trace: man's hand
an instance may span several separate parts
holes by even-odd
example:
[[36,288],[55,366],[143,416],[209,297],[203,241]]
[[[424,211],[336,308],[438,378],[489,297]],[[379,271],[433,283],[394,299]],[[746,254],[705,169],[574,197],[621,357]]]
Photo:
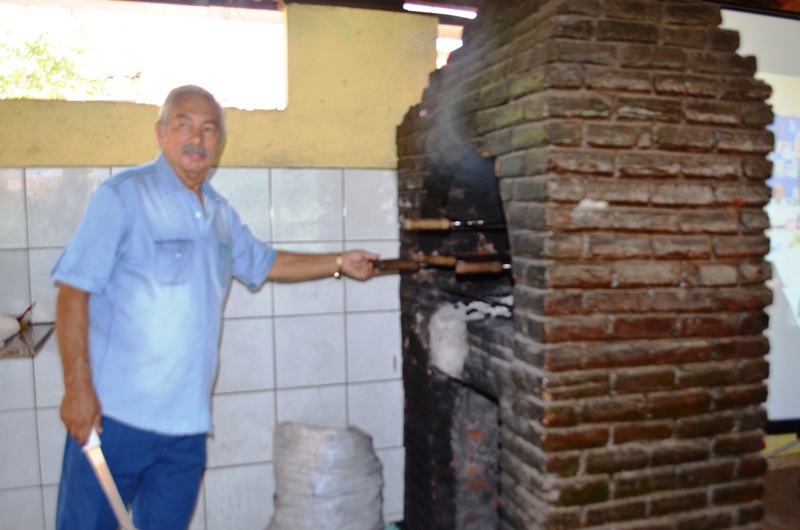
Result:
[[101,419],[102,411],[99,401],[91,384],[75,384],[66,392],[61,405],[60,415],[70,435],[82,445],[86,445],[92,428],[96,429],[98,434],[102,433]]
[[379,258],[378,254],[373,253],[362,250],[352,250],[342,254],[342,273],[346,276],[353,279],[364,281],[373,277],[377,271],[375,264]]

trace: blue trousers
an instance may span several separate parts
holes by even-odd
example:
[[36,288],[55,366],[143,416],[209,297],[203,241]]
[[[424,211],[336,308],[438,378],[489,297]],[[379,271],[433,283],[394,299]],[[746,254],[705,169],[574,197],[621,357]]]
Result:
[[[188,528],[195,507],[206,460],[206,435],[170,436],[139,430],[104,416],[102,423],[101,448],[124,503],[132,508],[134,524],[138,530],[176,530]],[[93,470],[79,443],[67,434],[57,503],[56,530],[117,530],[118,523]]]

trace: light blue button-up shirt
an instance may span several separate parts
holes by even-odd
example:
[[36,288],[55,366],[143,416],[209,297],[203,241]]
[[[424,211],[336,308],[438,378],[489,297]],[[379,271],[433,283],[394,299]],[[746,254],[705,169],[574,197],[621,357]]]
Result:
[[255,238],[232,207],[207,181],[202,184],[203,205],[194,192],[185,187],[162,154],[152,163],[122,171],[104,182],[93,194],[82,222],[52,271],[53,279],[91,293],[89,304],[89,349],[93,380],[104,414],[139,428],[174,435],[203,433],[211,430],[210,399],[216,373],[223,306],[233,276],[253,290],[263,284],[276,257],[276,250]]

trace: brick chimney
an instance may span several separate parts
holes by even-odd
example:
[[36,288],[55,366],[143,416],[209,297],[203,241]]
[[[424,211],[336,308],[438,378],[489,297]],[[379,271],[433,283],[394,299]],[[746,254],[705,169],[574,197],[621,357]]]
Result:
[[[406,522],[411,530],[604,529],[626,530],[757,529],[763,514],[764,435],[768,340],[765,307],[771,303],[766,214],[771,166],[765,157],[772,149],[770,87],[755,79],[756,59],[737,55],[738,32],[720,29],[720,7],[693,0],[486,0],[447,67],[433,73],[421,103],[410,110],[398,130],[400,217],[428,217],[436,196],[438,159],[450,144],[463,143],[493,160],[505,214],[512,264],[513,318],[505,323],[470,322],[465,372],[457,381],[431,366],[424,324],[443,283],[469,292],[480,282],[447,277],[447,271],[423,271],[401,278],[406,396]],[[449,236],[402,232],[401,254],[446,242]],[[469,402],[484,410],[488,399],[494,407],[479,426],[475,414],[458,412]],[[476,464],[474,446],[489,441],[495,455]]]

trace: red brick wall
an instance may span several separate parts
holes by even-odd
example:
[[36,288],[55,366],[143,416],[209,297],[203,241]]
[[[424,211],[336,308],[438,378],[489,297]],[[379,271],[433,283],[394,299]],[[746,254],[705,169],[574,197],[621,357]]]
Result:
[[[411,109],[398,129],[400,214],[405,217],[421,217],[430,160],[451,142],[465,141],[494,157],[509,228],[515,285],[513,355],[504,361],[507,389],[499,393],[501,424],[500,528],[507,529],[635,528],[641,530],[731,528],[759,528],[765,463],[762,457],[768,343],[764,334],[771,295],[764,283],[772,274],[764,258],[770,246],[764,233],[771,167],[766,158],[773,145],[768,86],[755,79],[755,58],[738,56],[738,33],[721,29],[719,6],[688,0],[486,0],[477,19],[465,28],[464,47],[452,54],[448,67],[434,73],[420,105]],[[411,234],[402,235],[403,248],[410,251],[420,242]],[[404,298],[414,298],[416,290],[406,285]],[[578,207],[583,199],[603,207]]]

